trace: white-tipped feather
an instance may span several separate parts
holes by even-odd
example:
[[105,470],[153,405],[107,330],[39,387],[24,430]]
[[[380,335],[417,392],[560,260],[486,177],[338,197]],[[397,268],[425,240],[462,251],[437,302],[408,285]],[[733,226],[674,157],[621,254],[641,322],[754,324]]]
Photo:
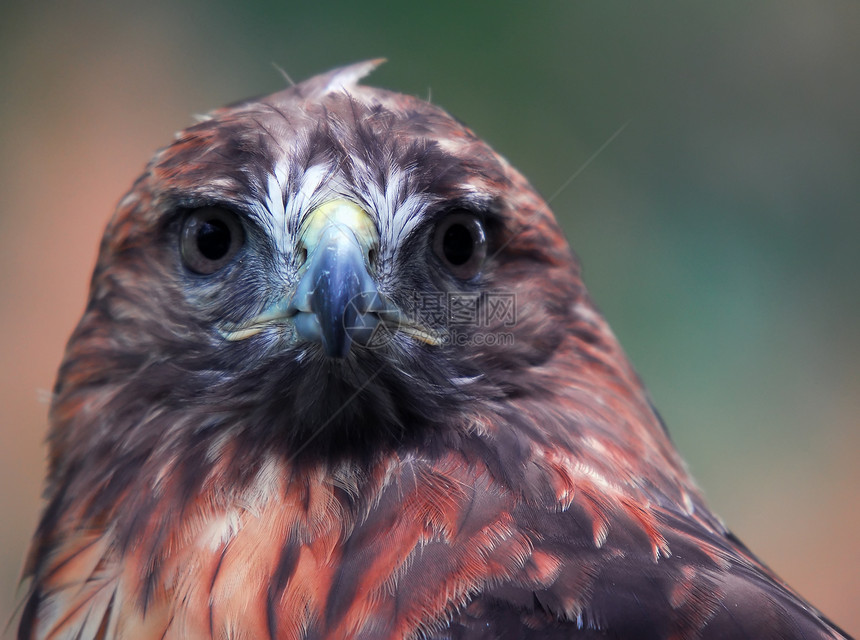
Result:
[[369,60],[339,68],[331,72],[327,77],[328,81],[320,92],[324,94],[336,91],[347,90],[357,85],[358,81],[370,74],[375,69],[385,61],[383,57],[378,59]]

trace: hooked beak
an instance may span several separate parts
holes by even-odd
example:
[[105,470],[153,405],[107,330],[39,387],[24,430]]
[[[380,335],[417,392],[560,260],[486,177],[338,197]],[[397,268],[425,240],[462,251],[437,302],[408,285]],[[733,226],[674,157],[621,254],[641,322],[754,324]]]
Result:
[[348,354],[354,335],[367,328],[374,317],[369,313],[386,310],[370,272],[372,259],[378,245],[378,233],[371,218],[354,203],[344,200],[336,200],[324,204],[312,212],[305,221],[299,235],[299,252],[306,252],[306,259],[299,272],[300,281],[290,304],[296,311],[295,324],[298,334],[306,340],[320,341],[327,355],[334,358],[343,358]]
[[383,329],[389,334],[399,330],[429,344],[441,344],[441,339],[425,329],[406,321],[399,309],[382,296],[372,275],[374,258],[379,242],[378,232],[371,218],[355,203],[339,198],[323,204],[307,216],[300,229],[296,254],[305,258],[298,270],[298,284],[293,294],[275,303],[248,322],[222,329],[222,335],[229,341],[242,340],[258,333],[268,326],[292,319],[297,335],[304,340],[320,343],[329,358],[342,359],[348,355],[353,341],[366,346],[371,345],[378,330]]

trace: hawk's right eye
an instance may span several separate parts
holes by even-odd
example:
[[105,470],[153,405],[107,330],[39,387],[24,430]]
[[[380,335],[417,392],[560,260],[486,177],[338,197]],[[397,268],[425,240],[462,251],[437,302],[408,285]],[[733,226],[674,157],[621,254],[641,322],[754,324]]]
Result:
[[206,275],[211,274],[228,264],[243,245],[245,237],[244,230],[238,216],[230,210],[219,207],[203,207],[189,211],[182,225],[180,243],[181,255],[186,266],[193,272]]

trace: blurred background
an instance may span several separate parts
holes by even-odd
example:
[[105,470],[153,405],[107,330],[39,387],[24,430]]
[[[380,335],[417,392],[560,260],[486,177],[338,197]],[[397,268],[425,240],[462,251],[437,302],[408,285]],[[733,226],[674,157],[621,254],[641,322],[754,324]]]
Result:
[[22,593],[16,585],[23,555],[37,518],[45,461],[46,401],[65,341],[81,313],[100,234],[113,208],[153,152],[197,114],[229,102],[285,86],[274,62],[298,80],[337,65],[381,55],[390,59],[367,82],[431,99],[465,121],[519,168],[547,198],[580,172],[551,202],[584,266],[585,280],[642,375],[710,503],[736,533],[786,580],[850,633],[860,635],[860,325],[860,3],[853,0],[680,2],[433,2],[414,7],[377,2],[315,3],[313,7],[286,2],[31,2],[4,0],[0,25],[0,412],[0,621],[5,622]]

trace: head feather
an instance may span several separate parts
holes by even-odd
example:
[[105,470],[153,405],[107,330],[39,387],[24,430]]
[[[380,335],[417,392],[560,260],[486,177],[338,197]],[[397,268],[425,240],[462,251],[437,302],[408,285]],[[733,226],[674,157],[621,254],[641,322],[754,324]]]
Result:
[[357,86],[359,80],[365,77],[387,60],[383,58],[377,58],[333,69],[326,73],[315,76],[299,84],[297,88],[306,99],[317,99],[334,92],[347,91]]

